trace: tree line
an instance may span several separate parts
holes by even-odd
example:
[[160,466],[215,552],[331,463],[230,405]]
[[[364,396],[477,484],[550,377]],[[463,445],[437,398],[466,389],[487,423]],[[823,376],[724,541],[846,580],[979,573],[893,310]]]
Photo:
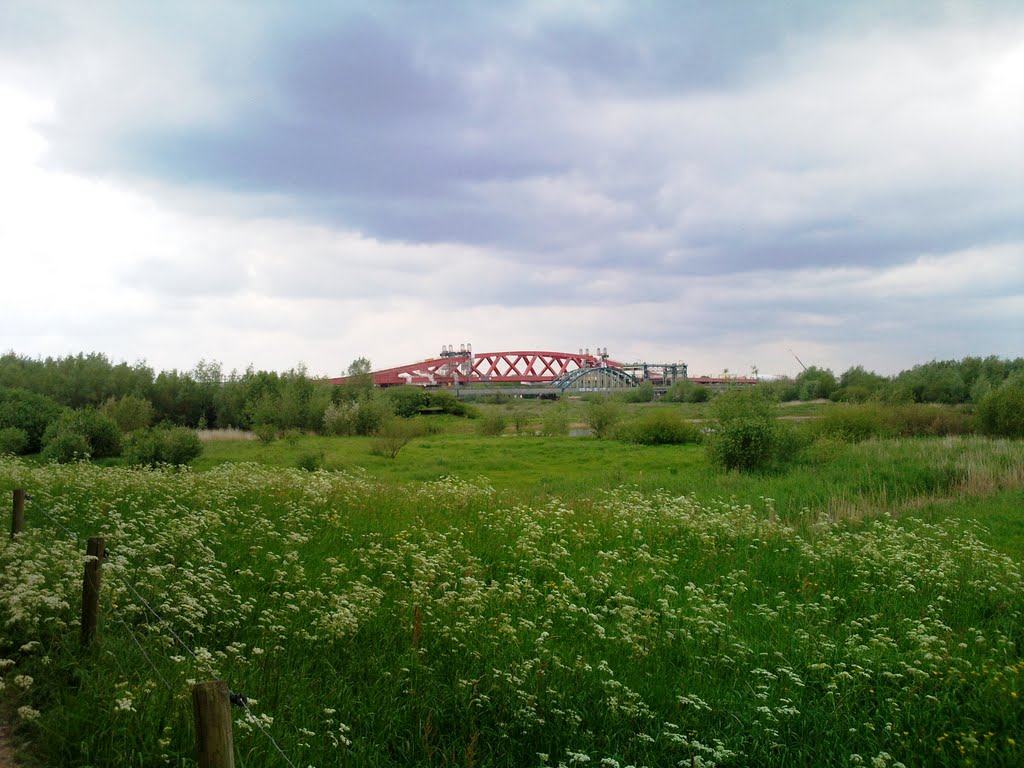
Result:
[[[34,359],[11,352],[0,356],[0,452],[35,453],[52,443],[64,458],[86,452],[94,457],[121,455],[121,437],[139,433],[126,442],[145,464],[185,455],[196,447],[179,432],[172,436],[168,429],[239,428],[270,436],[286,430],[316,431],[325,434],[375,434],[387,420],[431,410],[465,415],[466,407],[447,392],[405,387],[380,392],[373,388],[370,361],[361,357],[350,363],[345,386],[333,386],[328,380],[311,377],[302,364],[282,373],[249,368],[225,373],[220,362],[201,360],[193,369],[156,372],[144,362],[114,363],[101,353]],[[828,399],[845,402],[972,404],[976,408],[1011,398],[1004,410],[1014,410],[1018,390],[1024,390],[1024,357],[1011,360],[991,356],[927,362],[889,377],[855,366],[837,376],[829,369],[810,366],[793,379],[766,382],[760,387],[778,401]],[[677,382],[664,397],[669,401],[696,402],[709,398],[709,391],[688,381]],[[654,388],[648,382],[628,397],[642,402],[654,398]],[[160,425],[165,431],[139,432]]]

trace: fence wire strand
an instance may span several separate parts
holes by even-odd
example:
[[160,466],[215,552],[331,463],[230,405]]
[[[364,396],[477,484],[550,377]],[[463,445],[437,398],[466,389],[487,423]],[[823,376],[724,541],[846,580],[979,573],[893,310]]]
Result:
[[128,632],[133,642],[145,658],[153,672],[163,685],[173,696],[176,692],[159,670],[140,642],[136,634],[129,624],[122,619],[116,612],[112,611],[114,617]]
[[[131,593],[185,651],[199,664],[203,663],[190,645],[181,638],[171,625],[150,603],[126,577],[115,571],[111,574]],[[246,697],[233,694],[232,702],[242,707],[246,714],[246,722],[254,726],[270,743],[280,756],[290,768],[298,768],[263,725],[261,720],[249,707]],[[143,656],[156,677],[173,697],[176,693],[174,689],[161,673],[132,628],[118,613],[112,604],[110,614],[126,629],[131,640]],[[81,543],[81,537],[40,506],[32,503],[33,512],[38,512],[77,543]],[[128,680],[128,675],[116,653],[112,653],[112,658],[124,677]],[[33,496],[26,494],[26,502],[33,502]],[[104,557],[108,556],[110,552],[104,551]]]
[[247,714],[247,722],[254,724],[257,728],[271,743],[280,755],[291,768],[296,768],[295,764],[291,761],[287,755],[277,743],[267,730],[263,726],[258,716],[252,713],[247,702],[243,699],[240,704]]
[[32,496],[27,493],[25,497],[26,502],[30,504],[33,512],[39,512],[57,527],[77,541],[81,541],[79,535],[66,526],[44,508],[40,505],[36,505]]

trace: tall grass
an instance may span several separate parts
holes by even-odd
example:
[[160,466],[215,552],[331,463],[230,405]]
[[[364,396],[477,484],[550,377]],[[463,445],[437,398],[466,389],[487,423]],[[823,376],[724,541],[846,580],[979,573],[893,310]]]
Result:
[[[1020,648],[1024,585],[1019,563],[983,544],[978,530],[957,520],[867,519],[853,523],[818,514],[808,523],[767,496],[754,502],[700,500],[676,493],[619,489],[579,498],[523,502],[516,492],[448,477],[424,482],[381,482],[361,471],[329,473],[228,464],[204,473],[44,466],[0,458],[0,489],[24,485],[33,495],[25,534],[0,548],[3,683],[46,765],[191,765],[190,680],[220,677],[251,697],[251,711],[297,765],[684,765],[1019,764],[1023,657]],[[99,642],[86,654],[77,649],[76,611],[85,536],[107,537],[104,620]],[[240,712],[235,727],[239,766],[281,765],[265,736]],[[886,446],[865,444],[843,461],[890,459]],[[972,471],[953,440],[936,443],[949,465]],[[136,587],[168,623],[160,624],[126,586]],[[170,627],[191,647],[194,657],[172,638]]]

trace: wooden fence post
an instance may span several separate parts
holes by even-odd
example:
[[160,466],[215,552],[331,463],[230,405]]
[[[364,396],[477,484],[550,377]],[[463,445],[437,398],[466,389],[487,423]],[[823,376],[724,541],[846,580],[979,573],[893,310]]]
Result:
[[13,492],[13,504],[11,538],[15,538],[17,534],[21,532],[23,525],[25,497],[25,490],[22,488],[15,488]]
[[234,768],[234,754],[230,697],[226,681],[219,680],[198,683],[193,686],[192,694],[195,724],[197,755],[199,768]]
[[84,648],[90,644],[96,633],[99,614],[99,601],[101,581],[101,569],[105,546],[105,540],[101,537],[93,537],[88,540],[87,554],[92,557],[85,565],[83,581],[81,631],[81,644]]

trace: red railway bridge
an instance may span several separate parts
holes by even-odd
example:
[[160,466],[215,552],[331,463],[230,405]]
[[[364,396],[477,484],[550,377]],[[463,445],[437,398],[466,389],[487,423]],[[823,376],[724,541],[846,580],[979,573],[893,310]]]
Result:
[[[583,391],[622,389],[639,386],[642,381],[649,381],[659,388],[666,388],[676,381],[687,379],[686,363],[623,363],[610,359],[606,349],[597,348],[592,355],[589,349],[570,352],[517,350],[513,351],[474,353],[472,345],[464,344],[457,350],[451,345],[443,347],[439,356],[414,363],[372,372],[373,384],[380,387],[411,385],[435,387],[456,387],[492,384],[515,384],[548,388],[563,392],[570,390]],[[752,379],[720,379],[701,377],[690,381],[710,386],[728,383],[757,383]],[[336,384],[345,383],[347,376],[330,380]]]

